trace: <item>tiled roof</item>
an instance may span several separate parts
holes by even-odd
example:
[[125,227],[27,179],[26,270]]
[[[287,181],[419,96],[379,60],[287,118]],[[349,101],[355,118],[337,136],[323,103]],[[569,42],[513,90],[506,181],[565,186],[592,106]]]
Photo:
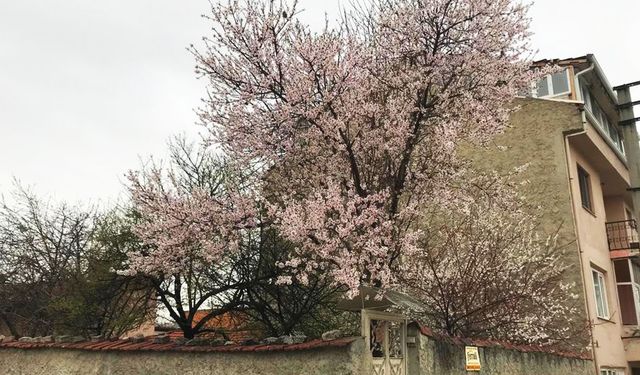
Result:
[[304,343],[290,344],[230,345],[212,346],[196,346],[182,345],[175,342],[161,343],[154,343],[152,338],[145,339],[144,341],[120,340],[89,341],[74,343],[47,343],[25,342],[14,341],[10,342],[0,343],[0,349],[10,348],[17,349],[39,349],[54,348],[93,351],[166,351],[189,352],[254,352],[277,351],[296,351],[332,347],[344,347],[348,346],[358,338],[353,337],[348,337],[327,341],[316,339]]
[[[239,342],[258,337],[264,337],[264,333],[259,329],[250,325],[248,315],[236,312],[232,313],[227,313],[213,317],[204,324],[203,328],[205,332],[198,333],[196,337],[217,338],[224,338],[235,342]],[[198,323],[212,311],[207,309],[197,310],[192,321],[194,326]],[[183,336],[182,330],[169,330],[157,328],[157,331],[165,331],[172,340]],[[221,332],[225,332],[223,336]]]
[[440,341],[448,342],[455,345],[460,345],[484,347],[496,347],[509,350],[516,350],[522,352],[535,352],[555,355],[568,358],[572,358],[588,360],[592,360],[591,352],[573,352],[553,350],[554,349],[542,346],[528,345],[520,345],[514,344],[504,341],[477,339],[473,339],[458,337],[454,337],[434,332],[431,328],[420,324],[420,332],[424,335]]

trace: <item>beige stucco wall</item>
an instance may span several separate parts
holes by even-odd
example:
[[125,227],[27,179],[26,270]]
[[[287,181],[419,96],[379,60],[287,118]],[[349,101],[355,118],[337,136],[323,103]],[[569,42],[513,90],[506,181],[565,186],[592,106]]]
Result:
[[618,195],[616,196],[609,196],[605,201],[606,221],[620,221],[628,219],[626,216],[625,211],[628,207],[623,196]]
[[[571,268],[568,274],[569,281],[574,282],[578,286],[575,291],[579,296],[583,295],[579,256],[576,240],[576,234],[572,211],[571,195],[569,189],[567,164],[564,137],[564,133],[582,130],[582,119],[579,106],[574,103],[528,98],[520,98],[515,101],[514,105],[520,108],[511,115],[510,127],[502,134],[498,134],[487,148],[470,147],[466,146],[461,147],[461,155],[472,162],[474,166],[483,170],[509,171],[516,167],[528,165],[527,169],[522,173],[521,178],[530,182],[518,188],[529,201],[541,207],[543,219],[541,230],[547,233],[553,233],[559,229],[558,244],[563,245],[566,262]],[[581,315],[586,316],[583,309]]]
[[[578,163],[591,174],[595,210],[593,214],[585,210],[577,198],[574,203],[580,236],[584,270],[585,274],[590,275],[592,267],[606,273],[607,300],[609,307],[610,319],[599,319],[595,313],[595,301],[592,278],[588,278],[586,284],[591,293],[586,295],[590,307],[594,344],[597,361],[600,367],[626,369],[631,374],[631,369],[627,367],[628,362],[634,362],[634,367],[640,360],[640,338],[628,338],[621,341],[620,337],[630,337],[629,333],[637,330],[637,326],[623,326],[620,312],[620,304],[616,287],[615,272],[608,247],[605,223],[609,221],[616,221],[628,219],[624,209],[631,209],[630,194],[626,191],[629,187],[629,175],[624,163],[610,150],[591,124],[586,124],[587,136],[596,149],[583,150],[583,142],[571,142],[569,157],[572,163]],[[573,171],[572,188],[573,194],[578,198],[580,193],[575,170]],[[609,165],[604,164],[594,156],[604,156]],[[616,194],[611,195],[612,189]]]
[[0,368],[2,374],[11,375],[178,375],[298,375],[307,374],[364,375],[362,357],[363,339],[345,348],[327,348],[312,350],[287,352],[233,353],[152,352],[136,352],[114,351],[108,352],[65,349],[0,349]]
[[[559,243],[570,245],[565,247],[565,259],[571,268],[569,280],[577,283],[576,291],[584,302],[580,316],[589,319],[593,328],[594,349],[598,367],[627,368],[627,358],[621,338],[621,325],[613,270],[607,243],[605,222],[624,216],[624,198],[620,196],[603,197],[603,183],[607,184],[608,193],[613,190],[623,191],[628,178],[625,165],[600,136],[596,129],[588,123],[584,123],[580,107],[574,103],[526,98],[515,100],[520,109],[511,116],[512,127],[497,137],[488,149],[465,149],[464,155],[473,161],[474,165],[489,170],[505,170],[529,163],[524,176],[530,183],[522,187],[522,192],[534,203],[543,207],[544,228],[548,233],[561,226]],[[605,272],[607,279],[608,302],[611,319],[605,320],[596,317],[593,284],[591,273],[592,266]],[[582,207],[577,177],[577,162],[590,173],[595,216]],[[582,132],[582,135],[565,136]],[[597,155],[597,165],[592,162]],[[585,149],[585,144],[591,144],[590,148]],[[604,167],[606,175],[600,174]]]
[[[570,169],[572,191],[575,198],[574,207],[583,259],[583,268],[588,292],[586,296],[591,314],[592,331],[595,353],[599,367],[622,368],[628,367],[624,347],[621,338],[621,332],[622,328],[614,273],[608,247],[605,224],[607,220],[602,187],[603,182],[599,173],[580,150],[570,144],[569,161],[571,166],[581,165],[590,175],[594,209],[592,213],[583,208],[579,199],[580,193],[577,176],[577,167]],[[591,276],[592,269],[597,269],[605,274],[606,280],[607,301],[610,315],[609,320],[596,317],[596,309],[593,280]],[[609,206],[615,203],[610,202]]]

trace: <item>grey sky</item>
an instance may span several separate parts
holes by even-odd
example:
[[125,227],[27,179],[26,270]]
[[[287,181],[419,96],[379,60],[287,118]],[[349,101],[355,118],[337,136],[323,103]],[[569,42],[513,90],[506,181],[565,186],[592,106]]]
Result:
[[[184,49],[191,43],[197,44],[209,25],[199,16],[210,8],[207,0],[115,0],[105,1],[73,0],[0,0],[0,194],[9,192],[14,176],[40,193],[71,201],[111,201],[123,191],[123,175],[128,169],[138,167],[139,159],[153,155],[164,157],[166,141],[170,135],[184,132],[194,137],[199,131],[193,110],[204,92],[204,82],[195,79],[192,56]],[[634,40],[634,18],[640,14],[640,2],[634,0],[537,0],[532,9],[534,38],[533,45],[539,50],[538,57],[569,57],[595,53],[613,85],[640,79],[638,39]],[[316,27],[322,25],[325,10],[331,20],[337,16],[338,0],[300,0],[304,19]]]

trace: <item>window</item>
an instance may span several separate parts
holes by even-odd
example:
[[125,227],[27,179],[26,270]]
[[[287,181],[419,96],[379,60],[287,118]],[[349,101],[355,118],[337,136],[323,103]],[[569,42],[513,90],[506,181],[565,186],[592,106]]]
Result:
[[534,96],[540,97],[544,97],[549,95],[548,80],[549,79],[545,77],[536,83],[536,95]]
[[621,318],[624,325],[637,325],[640,320],[640,266],[629,259],[623,259],[614,261],[615,277],[616,279]]
[[581,81],[580,86],[581,97],[585,105],[585,107],[595,120],[596,124],[622,154],[625,154],[622,136],[618,128],[610,121],[600,105],[592,94],[590,93],[586,83]]
[[578,168],[578,178],[581,198],[582,206],[590,212],[592,213],[594,212],[593,208],[593,204],[591,190],[591,186],[590,177],[588,173],[584,169],[578,165],[577,170]]
[[601,369],[600,374],[603,375],[624,375],[624,370],[612,369]]
[[609,319],[608,305],[606,293],[605,278],[603,273],[599,271],[592,269],[593,282],[594,286],[594,292],[596,305],[596,309],[597,317],[605,319]]
[[581,85],[580,83],[580,88],[581,96],[586,108],[591,111],[591,98],[590,93],[585,84],[583,82]]
[[564,70],[551,75],[551,86],[553,89],[554,94],[568,93],[570,92],[569,83],[568,70]]
[[568,68],[550,75],[546,76],[536,83],[536,91],[533,96],[536,97],[543,97],[565,95],[570,94],[569,75]]

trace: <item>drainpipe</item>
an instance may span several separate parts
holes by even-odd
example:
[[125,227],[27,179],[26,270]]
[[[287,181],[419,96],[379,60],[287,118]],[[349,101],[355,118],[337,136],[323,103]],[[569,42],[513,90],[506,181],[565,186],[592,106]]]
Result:
[[[586,134],[584,127],[587,121],[584,109],[581,109],[581,118],[583,126],[583,130],[568,132],[564,133],[564,138],[565,158],[567,170],[567,183],[569,191],[574,229],[574,233],[579,254],[578,254],[580,274],[582,279],[582,285],[584,306],[589,323],[589,330],[593,362],[595,367],[596,373],[599,373],[599,368],[596,353],[596,347],[593,334],[593,328],[591,322],[591,313],[588,302],[587,295],[588,291],[584,268],[583,251],[581,247],[580,238],[578,230],[577,214],[574,204],[574,196],[571,181],[571,174],[572,166],[569,159],[569,152],[570,148],[569,143],[569,138],[580,135]],[[593,64],[590,68],[581,72],[576,75],[576,82],[578,82],[578,76],[583,73],[593,68]],[[578,91],[579,93],[579,86],[575,86]]]
[[[579,77],[584,74],[588,72],[593,70],[596,64],[592,63],[589,68],[585,69],[574,75],[574,86],[576,90],[576,96],[577,100],[581,101],[585,101],[582,97],[582,93],[580,89],[580,86]],[[583,123],[585,122],[584,115],[584,113],[582,114],[583,118]]]

